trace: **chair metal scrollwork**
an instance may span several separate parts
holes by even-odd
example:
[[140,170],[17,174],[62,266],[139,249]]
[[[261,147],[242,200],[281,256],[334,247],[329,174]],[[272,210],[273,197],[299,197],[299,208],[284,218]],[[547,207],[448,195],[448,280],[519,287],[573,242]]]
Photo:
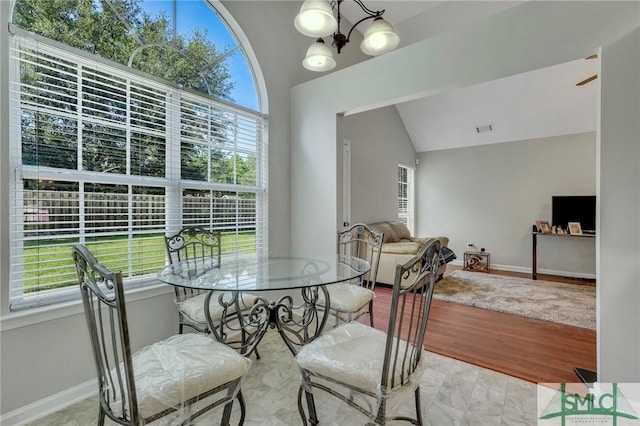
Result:
[[[301,349],[295,357],[301,371],[302,380],[298,396],[298,405],[303,424],[308,425],[302,399],[306,399],[310,424],[319,424],[314,401],[313,389],[319,389],[327,392],[368,416],[371,423],[382,425],[391,420],[402,420],[418,425],[423,425],[420,404],[420,376],[424,370],[423,347],[427,323],[440,257],[440,241],[431,238],[416,255],[404,265],[397,265],[395,276],[388,328],[386,333],[357,322],[349,322],[332,329]],[[403,401],[412,393],[415,404],[415,417],[391,414],[396,406],[391,402]]]
[[337,325],[341,321],[353,321],[365,314],[369,314],[370,325],[374,326],[373,311],[373,302],[377,272],[383,239],[383,234],[375,232],[365,224],[356,224],[344,231],[338,232],[337,239],[337,247],[338,255],[345,255],[354,256],[367,261],[371,265],[368,273],[351,283],[341,283],[330,286],[328,290],[331,298],[330,310],[335,316]]
[[[208,325],[208,319],[214,323],[221,321],[223,317],[230,314],[235,317],[236,307],[245,310],[250,308],[257,298],[253,295],[242,293],[230,293],[216,292],[212,295],[210,291],[206,291],[182,287],[174,286],[179,316],[179,334],[183,333],[184,325],[201,332],[210,332]],[[165,242],[167,254],[170,264],[185,260],[206,262],[209,268],[212,264],[220,266],[221,258],[221,234],[217,231],[209,231],[200,227],[185,227],[176,234],[169,236],[165,236]],[[209,312],[205,312],[204,306],[209,306]]]
[[[132,355],[121,272],[110,271],[100,264],[84,245],[75,245],[72,254],[75,264],[98,377],[99,411],[98,424],[103,425],[107,416],[118,424],[136,426],[172,415],[171,424],[186,425],[214,407],[224,406],[220,425],[229,425],[233,401],[237,399],[240,405],[240,426],[244,422],[245,406],[240,387],[250,365],[250,361],[223,344],[204,334],[179,334],[141,349]],[[193,404],[201,401],[196,411],[192,411]]]

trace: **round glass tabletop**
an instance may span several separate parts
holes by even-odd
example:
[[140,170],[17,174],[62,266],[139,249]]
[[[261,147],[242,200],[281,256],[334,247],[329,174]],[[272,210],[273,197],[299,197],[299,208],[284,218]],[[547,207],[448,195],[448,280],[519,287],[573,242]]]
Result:
[[176,286],[206,290],[237,291],[260,291],[293,289],[337,283],[351,280],[367,273],[370,268],[369,263],[357,257],[338,255],[328,258],[319,258],[276,254],[265,257],[258,256],[254,253],[246,254],[234,253],[213,258],[184,260],[169,265],[158,271],[157,276],[160,281]]

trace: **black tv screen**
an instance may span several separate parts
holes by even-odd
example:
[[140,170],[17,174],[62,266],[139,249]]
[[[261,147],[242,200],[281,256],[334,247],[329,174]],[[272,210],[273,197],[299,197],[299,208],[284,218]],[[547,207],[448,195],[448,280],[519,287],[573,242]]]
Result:
[[596,196],[552,196],[552,225],[561,227],[566,230],[569,222],[579,222],[583,231],[591,232],[595,232],[596,216]]

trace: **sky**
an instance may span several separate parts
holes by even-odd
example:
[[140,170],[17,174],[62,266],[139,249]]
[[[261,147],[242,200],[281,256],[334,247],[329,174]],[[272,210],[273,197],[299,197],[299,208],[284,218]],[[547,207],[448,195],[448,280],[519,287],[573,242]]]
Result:
[[[190,36],[195,28],[206,29],[208,33],[208,39],[215,45],[218,50],[226,51],[238,45],[233,35],[222,20],[204,0],[184,0],[177,2],[177,17],[176,21],[177,33]],[[258,104],[257,93],[251,70],[242,52],[237,50],[233,55],[227,57],[228,68],[235,84],[234,89],[230,92],[235,103],[254,110],[258,110]],[[153,16],[164,10],[171,20],[173,15],[173,0],[143,0],[140,5]]]

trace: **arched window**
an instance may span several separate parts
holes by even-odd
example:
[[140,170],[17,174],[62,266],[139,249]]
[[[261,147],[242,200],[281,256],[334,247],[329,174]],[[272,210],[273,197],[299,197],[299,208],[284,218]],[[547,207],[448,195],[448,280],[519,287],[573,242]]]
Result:
[[267,180],[266,117],[262,115],[255,76],[243,45],[208,1],[92,0],[64,1],[16,0],[13,10],[10,39],[11,167],[17,171],[12,176],[11,225],[11,309],[18,309],[77,297],[75,270],[69,253],[72,245],[84,242],[107,267],[122,271],[130,285],[152,282],[156,270],[165,264],[164,234],[193,224],[223,232],[223,251],[249,251],[257,254],[266,249],[266,216]]

